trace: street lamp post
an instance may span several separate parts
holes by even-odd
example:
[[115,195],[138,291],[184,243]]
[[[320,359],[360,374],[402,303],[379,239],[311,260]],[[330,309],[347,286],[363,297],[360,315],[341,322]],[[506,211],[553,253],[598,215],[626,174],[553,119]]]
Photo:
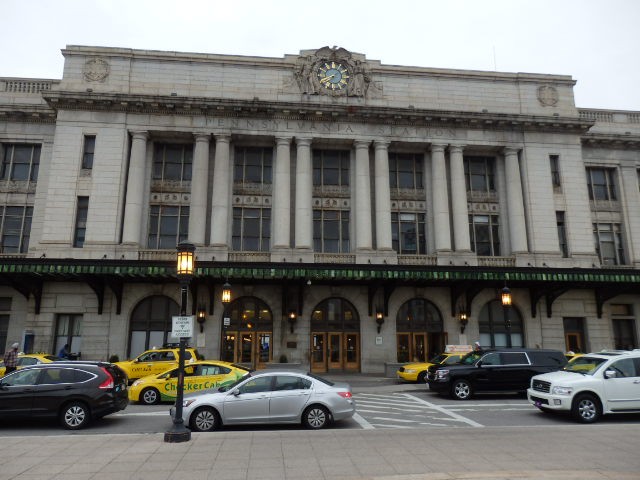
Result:
[[506,333],[507,348],[512,348],[511,333],[511,323],[510,319],[509,312],[512,302],[512,298],[510,289],[506,285],[502,290],[501,298],[503,307],[504,322]]
[[[184,379],[184,362],[187,337],[181,336],[179,345],[178,376],[175,406],[175,414],[173,418],[173,426],[169,431],[165,432],[164,441],[173,443],[185,442],[191,440],[191,431],[184,426],[183,413]],[[177,276],[180,283],[181,295],[181,310],[180,315],[185,318],[187,311],[187,306],[188,290],[195,268],[195,246],[188,242],[181,242],[177,247]]]

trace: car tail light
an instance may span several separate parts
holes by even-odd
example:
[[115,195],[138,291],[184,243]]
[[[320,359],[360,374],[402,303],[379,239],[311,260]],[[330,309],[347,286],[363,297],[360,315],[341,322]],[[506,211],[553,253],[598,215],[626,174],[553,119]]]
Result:
[[338,396],[339,395],[344,398],[352,398],[352,393],[348,391],[344,392],[338,392]]
[[107,375],[107,379],[104,380],[99,386],[100,389],[104,389],[105,390],[114,388],[115,385],[113,377],[108,371],[106,368],[102,367],[101,366],[101,370]]

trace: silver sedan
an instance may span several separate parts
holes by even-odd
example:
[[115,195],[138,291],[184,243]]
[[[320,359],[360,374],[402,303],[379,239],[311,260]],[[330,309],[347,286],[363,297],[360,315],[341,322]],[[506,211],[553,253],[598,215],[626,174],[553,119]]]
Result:
[[[333,421],[352,417],[355,412],[355,402],[352,396],[351,387],[345,383],[333,383],[316,375],[293,372],[274,371],[272,372],[253,372],[230,386],[222,387],[216,392],[199,394],[185,397],[183,403],[183,422],[194,431],[212,431],[218,429],[223,425],[301,423],[306,427],[312,429],[321,429]],[[175,417],[175,405],[170,412],[171,416]]]

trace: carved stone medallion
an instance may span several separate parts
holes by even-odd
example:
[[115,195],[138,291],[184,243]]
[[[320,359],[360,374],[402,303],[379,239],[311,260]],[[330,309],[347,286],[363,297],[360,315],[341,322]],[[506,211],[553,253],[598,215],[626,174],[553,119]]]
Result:
[[537,88],[537,98],[541,105],[546,106],[554,106],[558,103],[559,95],[557,90],[555,87],[547,85],[543,85]]
[[110,71],[110,67],[107,61],[101,58],[91,58],[86,61],[84,66],[83,73],[85,80],[89,82],[103,82],[108,76]]

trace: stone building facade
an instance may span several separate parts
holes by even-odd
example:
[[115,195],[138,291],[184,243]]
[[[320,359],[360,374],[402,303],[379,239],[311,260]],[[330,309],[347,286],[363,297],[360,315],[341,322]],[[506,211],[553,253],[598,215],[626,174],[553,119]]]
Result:
[[[197,271],[190,285],[189,310],[201,320],[191,341],[208,358],[221,358],[262,368],[285,359],[316,371],[391,372],[397,364],[427,358],[450,344],[516,345],[584,351],[605,348],[637,348],[640,305],[640,112],[577,109],[573,95],[574,80],[570,76],[452,70],[387,65],[341,48],[326,47],[273,58],[67,46],[62,80],[0,78],[0,349],[17,340],[25,351],[54,351],[67,342],[86,359],[133,356],[154,345],[171,342],[171,317],[179,312],[180,293],[174,267],[176,244],[187,239],[196,246]],[[232,286],[232,302],[222,305],[219,292],[226,281]],[[512,293],[512,306],[503,308],[499,295],[505,287]]]

